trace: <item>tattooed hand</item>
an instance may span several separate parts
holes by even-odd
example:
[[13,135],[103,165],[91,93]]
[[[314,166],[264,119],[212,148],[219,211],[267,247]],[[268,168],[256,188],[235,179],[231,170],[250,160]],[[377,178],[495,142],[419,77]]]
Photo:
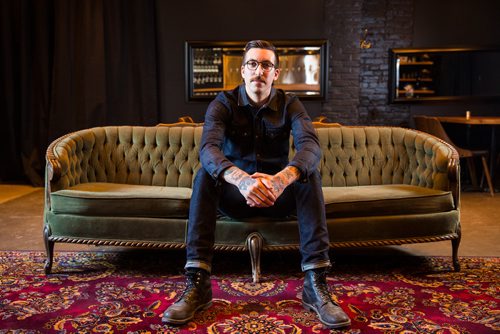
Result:
[[273,205],[277,197],[274,194],[259,178],[252,178],[250,175],[236,167],[231,167],[224,171],[223,176],[225,181],[236,186],[245,199],[247,204],[252,207],[268,207]]
[[254,179],[260,180],[274,195],[277,199],[282,194],[285,188],[295,181],[300,177],[300,173],[296,167],[288,166],[278,173],[274,175],[270,175],[262,173],[254,173],[251,177]]

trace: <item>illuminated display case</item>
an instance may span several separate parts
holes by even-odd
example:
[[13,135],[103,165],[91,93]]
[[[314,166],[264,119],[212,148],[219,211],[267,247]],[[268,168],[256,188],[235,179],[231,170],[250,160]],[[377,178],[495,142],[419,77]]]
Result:
[[[243,82],[240,72],[244,47],[247,42],[239,41],[224,42],[188,41],[185,43],[186,63],[186,95],[188,101],[205,100],[212,100],[220,91],[232,89]],[[270,41],[276,46],[280,59],[281,74],[274,87],[283,89],[288,92],[293,92],[302,99],[324,99],[327,91],[328,57],[328,44],[326,40],[299,40],[294,41]]]

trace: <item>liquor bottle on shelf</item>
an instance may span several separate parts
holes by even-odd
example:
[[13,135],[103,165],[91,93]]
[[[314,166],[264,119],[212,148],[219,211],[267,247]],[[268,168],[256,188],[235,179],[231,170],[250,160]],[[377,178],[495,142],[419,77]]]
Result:
[[198,95],[208,96],[215,95],[211,92],[222,89],[222,80],[223,76],[222,65],[222,52],[221,48],[198,48],[194,50],[193,61],[193,91]]

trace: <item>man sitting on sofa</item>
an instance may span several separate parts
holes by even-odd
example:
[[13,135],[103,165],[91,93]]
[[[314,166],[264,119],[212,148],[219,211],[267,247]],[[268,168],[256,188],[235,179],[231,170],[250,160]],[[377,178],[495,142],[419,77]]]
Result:
[[[233,90],[221,93],[209,104],[205,117],[200,153],[201,168],[195,178],[190,206],[187,237],[186,288],[180,298],[164,312],[162,321],[173,324],[184,324],[194,317],[195,312],[211,306],[212,294],[210,278],[217,210],[230,217],[241,218],[256,216],[284,217],[297,213],[300,235],[301,266],[305,274],[302,298],[304,307],[317,313],[321,321],[330,328],[348,327],[350,320],[344,311],[331,299],[326,282],[326,274],[331,265],[329,258],[329,240],[325,217],[325,209],[318,166],[321,155],[319,143],[310,118],[301,102],[295,97],[273,87],[273,83],[280,74],[278,55],[274,46],[267,41],[255,40],[246,44],[241,71],[244,83]],[[294,158],[288,162],[290,130],[293,134],[296,151]]]

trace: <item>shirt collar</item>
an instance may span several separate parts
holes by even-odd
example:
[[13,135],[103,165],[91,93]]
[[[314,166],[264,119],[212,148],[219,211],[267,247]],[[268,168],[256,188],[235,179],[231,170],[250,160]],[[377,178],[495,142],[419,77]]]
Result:
[[[250,101],[250,100],[247,95],[245,88],[245,84],[241,84],[239,88],[238,101],[238,106],[248,106],[253,108],[253,106]],[[276,111],[278,110],[278,102],[276,90],[274,87],[271,87],[271,91],[269,101],[261,107],[261,109],[266,107]]]

